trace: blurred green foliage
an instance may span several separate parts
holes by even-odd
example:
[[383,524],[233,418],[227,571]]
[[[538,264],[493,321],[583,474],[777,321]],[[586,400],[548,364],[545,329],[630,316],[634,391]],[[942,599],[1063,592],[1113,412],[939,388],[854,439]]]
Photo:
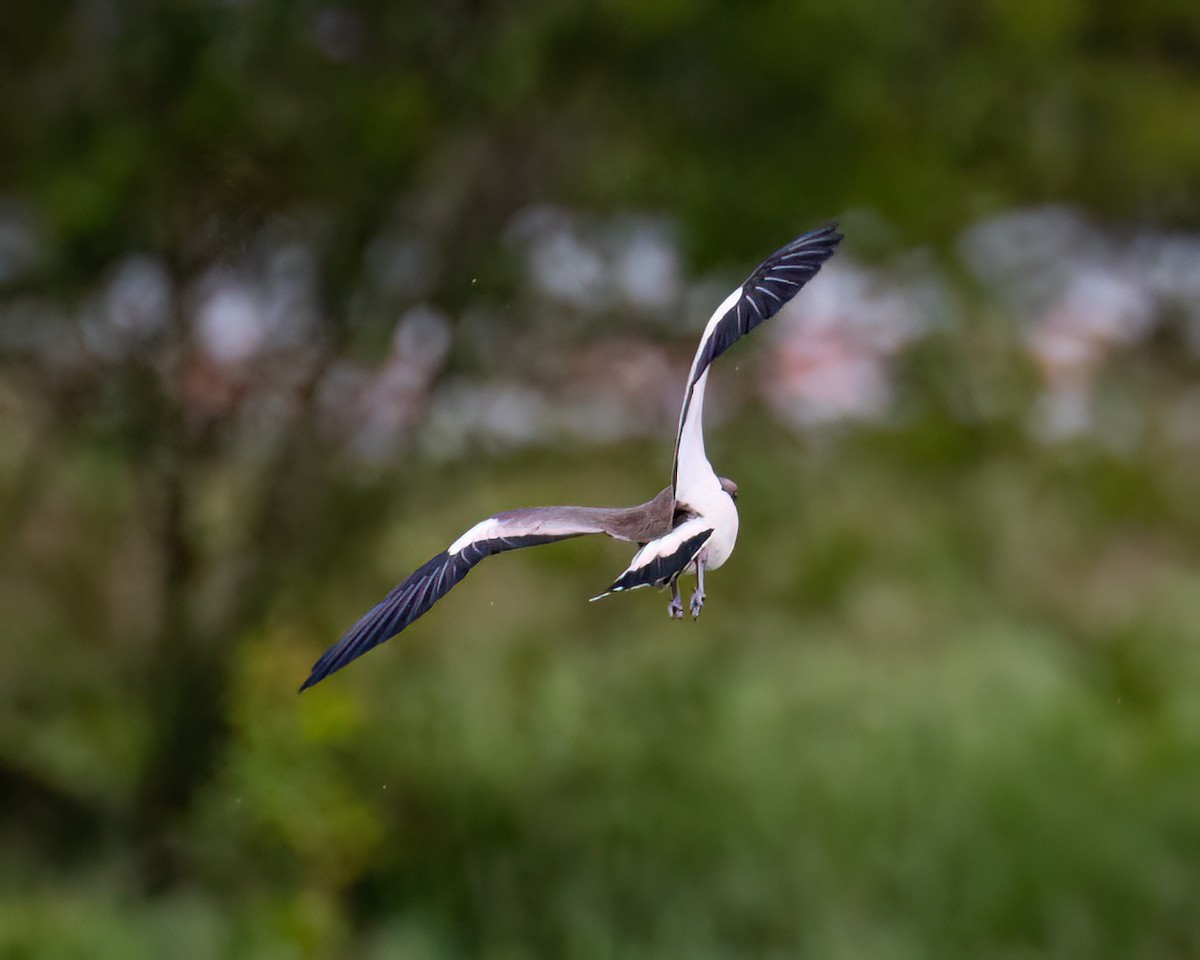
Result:
[[[711,602],[698,623],[669,624],[660,596],[638,594],[596,606],[582,602],[628,553],[610,542],[572,542],[487,563],[411,632],[301,698],[293,690],[312,660],[381,586],[440,547],[448,533],[498,504],[552,499],[570,490],[585,500],[630,500],[652,485],[666,451],[640,446],[404,472],[374,550],[277,590],[260,625],[223,645],[231,683],[228,739],[189,803],[153,838],[135,816],[137,775],[153,742],[154,691],[136,680],[136,653],[66,623],[33,597],[3,655],[5,776],[26,778],[6,821],[4,943],[15,956],[745,956],[1190,956],[1199,948],[1200,791],[1200,597],[1195,547],[1200,511],[1190,486],[1197,464],[1151,453],[1136,466],[1085,450],[1050,454],[1001,431],[983,431],[970,458],[948,464],[930,453],[919,422],[904,436],[868,431],[818,450],[786,443],[768,426],[717,431],[714,454],[742,479],[743,546],[710,585]],[[96,579],[109,571],[76,551],[126,552],[79,542],[66,558]],[[172,861],[170,881],[146,898],[147,859]],[[7,570],[5,584],[36,591],[36,581]],[[137,516],[131,502],[112,530]]]
[[[13,350],[0,359],[0,957],[991,957],[1182,958],[1200,955],[1200,514],[1196,451],[1152,433],[1121,453],[1088,440],[1051,449],[1028,440],[1020,403],[992,417],[969,416],[975,363],[1011,363],[983,311],[907,360],[908,411],[894,423],[795,440],[753,410],[712,433],[713,461],[741,485],[742,541],[697,624],[671,625],[658,595],[585,603],[628,558],[620,544],[577,541],[489,561],[412,631],[300,698],[293,692],[317,655],[396,579],[494,509],[538,502],[636,503],[666,482],[670,444],[622,444],[443,464],[417,455],[368,471],[337,458],[306,417],[269,443],[220,419],[194,421],[164,383],[186,335],[181,309],[162,352],[62,375]],[[1200,6],[1191,2],[872,2],[719,4],[705,0],[449,4],[55,0],[0,8],[0,176],[5,200],[37,210],[39,258],[2,289],[5,307],[34,294],[73,310],[127,252],[160,256],[179,290],[283,221],[316,239],[326,349],[371,351],[395,317],[380,309],[374,330],[349,329],[365,246],[397,212],[454,263],[431,283],[430,298],[449,309],[506,291],[498,234],[530,202],[671,213],[693,264],[744,263],[809,221],[859,207],[880,212],[897,234],[859,243],[944,243],[975,218],[1025,202],[1066,200],[1123,223],[1200,225]],[[1157,345],[1134,395],[1151,403],[1172,349]]]

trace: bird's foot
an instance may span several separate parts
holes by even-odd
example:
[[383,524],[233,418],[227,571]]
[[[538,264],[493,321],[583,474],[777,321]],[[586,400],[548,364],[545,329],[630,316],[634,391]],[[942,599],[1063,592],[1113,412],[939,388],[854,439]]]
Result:
[[669,603],[668,608],[669,617],[672,619],[683,619],[683,604],[681,598],[676,594]]
[[706,598],[706,594],[698,588],[692,593],[690,604],[693,619],[698,618]]

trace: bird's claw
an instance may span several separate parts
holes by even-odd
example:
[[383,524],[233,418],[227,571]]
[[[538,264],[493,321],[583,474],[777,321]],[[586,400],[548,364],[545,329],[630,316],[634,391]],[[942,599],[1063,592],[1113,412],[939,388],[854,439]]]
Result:
[[683,619],[683,604],[680,597],[676,595],[671,600],[668,605],[668,612],[671,619]]
[[698,589],[692,593],[690,605],[693,619],[698,619],[707,594]]

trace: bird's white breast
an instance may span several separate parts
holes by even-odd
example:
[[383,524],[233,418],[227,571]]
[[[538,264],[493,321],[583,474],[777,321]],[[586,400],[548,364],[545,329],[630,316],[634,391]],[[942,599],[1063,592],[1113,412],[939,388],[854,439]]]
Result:
[[712,525],[714,532],[702,552],[706,569],[714,569],[723,565],[732,553],[736,542],[739,525],[738,513],[734,501],[721,487],[714,473],[710,482],[697,483],[686,491],[680,491],[679,502],[687,507],[693,514],[704,519]]
[[714,523],[714,533],[705,548],[705,566],[709,569],[714,569],[723,565],[733,552],[739,527],[739,519],[735,504],[730,496],[723,491],[719,491],[723,502],[708,516]]

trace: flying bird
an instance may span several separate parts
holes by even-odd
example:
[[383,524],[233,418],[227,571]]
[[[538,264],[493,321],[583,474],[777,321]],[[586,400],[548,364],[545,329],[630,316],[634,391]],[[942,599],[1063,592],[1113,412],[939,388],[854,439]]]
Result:
[[738,532],[737,485],[715,473],[704,451],[703,406],[709,366],[736,341],[779,311],[817,272],[843,238],[833,223],[803,235],[772,254],[719,305],[706,325],[690,369],[676,433],[671,484],[646,503],[626,508],[570,506],[524,508],[498,513],[474,525],[444,550],[404,579],[318,660],[300,690],[308,688],[396,634],[425,614],[484,558],[505,551],[549,543],[586,534],[599,534],[640,545],[630,564],[597,599],[641,587],[670,588],[669,616],[680,620],[685,614],[679,586],[680,575],[694,574],[697,582],[689,603],[691,615],[698,618],[705,600],[704,574],[723,565],[732,553]]

